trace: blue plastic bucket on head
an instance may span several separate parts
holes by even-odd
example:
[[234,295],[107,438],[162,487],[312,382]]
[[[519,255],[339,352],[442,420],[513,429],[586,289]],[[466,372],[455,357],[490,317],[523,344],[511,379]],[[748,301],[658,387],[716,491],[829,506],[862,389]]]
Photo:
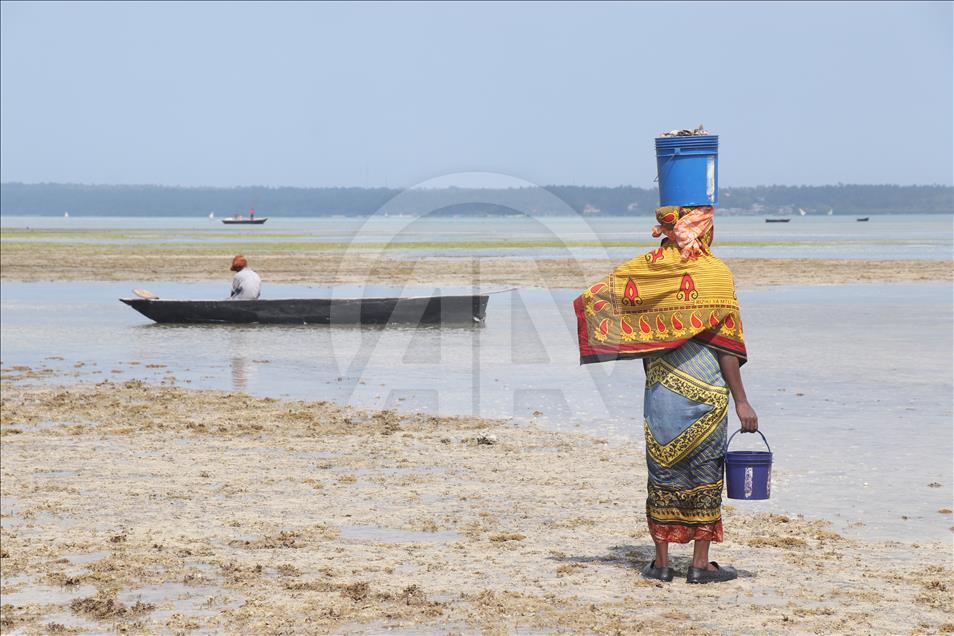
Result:
[[718,135],[713,135],[661,137],[655,139],[657,162],[660,206],[689,206],[718,205]]
[[[768,451],[726,451],[725,458],[725,468],[728,499],[762,500],[770,498],[772,459],[772,452],[762,431],[757,431],[761,436]],[[730,436],[726,445],[727,449],[735,435],[739,433],[741,429]]]

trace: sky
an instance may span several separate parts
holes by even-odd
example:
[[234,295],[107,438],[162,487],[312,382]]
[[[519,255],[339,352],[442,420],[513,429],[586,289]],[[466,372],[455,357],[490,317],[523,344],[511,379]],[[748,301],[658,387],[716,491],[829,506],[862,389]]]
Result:
[[720,138],[719,170],[721,186],[856,184],[952,184],[954,177],[954,7],[952,3],[502,3],[42,3],[3,2],[0,17],[0,181],[203,186],[384,186],[404,188],[426,183],[493,186],[500,182],[652,187],[656,171],[653,138],[661,131],[703,124]]

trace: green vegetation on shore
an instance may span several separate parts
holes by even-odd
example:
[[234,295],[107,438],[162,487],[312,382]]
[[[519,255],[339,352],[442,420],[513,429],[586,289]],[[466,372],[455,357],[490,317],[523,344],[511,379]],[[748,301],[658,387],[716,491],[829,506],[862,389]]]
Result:
[[[384,214],[484,216],[524,214],[532,216],[579,214],[594,216],[630,216],[651,214],[659,201],[656,188],[570,186],[562,185],[505,189],[441,188],[437,189],[246,187],[233,188],[59,184],[0,183],[0,215],[22,215],[61,216],[68,210],[71,214],[99,216],[204,216],[214,211],[219,216],[245,212],[252,206],[261,214],[288,217],[362,216]],[[797,214],[798,207],[813,213],[826,213],[830,208],[836,214],[925,213],[954,214],[954,186],[845,185],[824,186],[765,186],[746,188],[721,188],[719,196],[721,210],[729,214]]]

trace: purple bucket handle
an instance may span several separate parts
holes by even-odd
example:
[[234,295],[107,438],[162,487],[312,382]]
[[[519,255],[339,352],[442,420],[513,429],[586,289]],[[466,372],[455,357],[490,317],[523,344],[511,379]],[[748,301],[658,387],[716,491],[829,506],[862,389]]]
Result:
[[[732,440],[738,433],[742,432],[742,428],[733,433],[728,439],[726,443],[726,453]],[[772,452],[767,440],[762,432],[756,429],[756,432],[762,437],[763,441],[768,449],[770,453]]]

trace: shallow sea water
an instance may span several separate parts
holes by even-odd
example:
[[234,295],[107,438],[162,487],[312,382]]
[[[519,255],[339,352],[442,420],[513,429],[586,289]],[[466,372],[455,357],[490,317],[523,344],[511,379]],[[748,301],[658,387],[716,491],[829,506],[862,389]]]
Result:
[[[484,327],[452,328],[277,326],[157,326],[116,300],[134,285],[125,283],[3,283],[0,310],[3,366],[47,367],[73,376],[74,381],[145,379],[266,396],[338,401],[359,407],[514,418],[516,423],[533,422],[550,429],[587,432],[614,440],[629,439],[641,444],[643,371],[638,360],[578,366],[571,290],[530,289],[492,295]],[[727,502],[745,510],[799,513],[834,520],[838,529],[858,536],[907,540],[951,540],[951,515],[937,512],[952,505],[954,430],[952,426],[954,293],[947,283],[767,288],[740,292],[751,362],[743,368],[747,389],[776,457],[770,502]],[[328,288],[270,284],[268,297],[303,297],[470,291],[457,289]],[[205,284],[153,285],[159,296],[185,298],[219,297],[225,286]],[[760,439],[744,435],[732,448],[759,448]],[[643,492],[633,493],[634,510],[640,509]]]
[[[264,242],[313,242],[347,244],[359,249],[364,244],[385,244],[410,258],[425,256],[462,256],[460,245],[484,242],[503,243],[498,248],[467,245],[466,256],[521,258],[609,258],[622,261],[632,257],[632,247],[599,247],[602,242],[649,245],[655,218],[647,214],[629,217],[529,216],[478,218],[431,217],[367,217],[293,218],[271,217],[265,226],[223,226],[218,219],[183,217],[47,217],[3,215],[0,219],[3,228],[63,231],[90,231],[53,237],[16,235],[12,241],[37,240],[95,244],[128,243],[215,243],[240,241],[250,246]],[[954,255],[954,219],[949,215],[874,215],[865,223],[858,223],[855,216],[792,216],[789,223],[766,223],[764,216],[720,216],[717,210],[716,245],[719,256],[762,258],[908,259],[950,260]],[[550,243],[547,247],[505,246],[513,240]],[[578,246],[581,241],[593,246]]]

